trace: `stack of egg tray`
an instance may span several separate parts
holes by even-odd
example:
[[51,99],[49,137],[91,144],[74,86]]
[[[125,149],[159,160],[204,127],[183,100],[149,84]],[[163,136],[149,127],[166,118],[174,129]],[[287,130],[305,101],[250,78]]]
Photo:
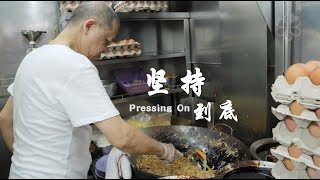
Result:
[[[313,157],[320,157],[320,139],[313,136],[309,133],[308,127],[313,121],[319,125],[320,125],[320,119],[315,115],[315,110],[320,107],[320,86],[315,86],[308,77],[300,77],[296,79],[295,83],[291,85],[287,83],[285,77],[281,75],[277,77],[276,81],[272,86],[272,90],[271,94],[274,100],[280,104],[277,108],[272,107],[272,113],[276,116],[279,121],[276,127],[272,129],[273,135],[273,139],[281,144],[275,149],[270,149],[271,152],[278,160],[271,172],[276,179],[291,178],[301,178],[305,179],[314,178],[320,178],[320,165],[315,163]],[[303,112],[298,116],[294,115],[290,112],[289,105],[295,100],[305,108]],[[291,157],[287,149],[292,144],[296,145],[304,153],[297,158]],[[291,133],[283,120],[288,116],[292,118],[296,125],[296,127]],[[283,163],[284,158],[290,159],[294,167],[292,170],[288,170]]]

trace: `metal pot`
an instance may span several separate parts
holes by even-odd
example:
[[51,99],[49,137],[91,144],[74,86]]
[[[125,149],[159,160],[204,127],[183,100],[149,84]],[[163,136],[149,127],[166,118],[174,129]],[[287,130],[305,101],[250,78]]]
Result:
[[[217,169],[221,168],[229,163],[238,161],[249,160],[251,159],[251,155],[249,149],[246,145],[236,138],[225,133],[200,127],[179,125],[175,125],[171,126],[163,126],[153,127],[141,129],[144,133],[157,140],[161,142],[168,143],[172,143],[177,149],[183,153],[190,149],[194,149],[199,148],[203,150],[208,152],[207,157],[208,161],[208,165]],[[136,157],[129,157],[130,162],[133,169],[133,176],[136,178],[159,178],[163,176],[153,174],[143,171],[137,166],[136,161]]]

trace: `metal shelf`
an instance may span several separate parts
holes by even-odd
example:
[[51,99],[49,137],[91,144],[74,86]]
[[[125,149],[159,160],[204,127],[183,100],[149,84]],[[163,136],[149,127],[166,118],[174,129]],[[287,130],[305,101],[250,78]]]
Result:
[[190,18],[190,13],[188,12],[148,12],[150,13],[144,12],[118,12],[117,14],[121,22],[122,21],[127,21],[146,20],[182,20]]
[[144,94],[135,96],[123,95],[115,96],[111,97],[111,101],[112,100],[114,104],[118,104],[127,102],[141,99],[157,97],[161,96],[166,95],[177,93],[184,92],[180,87],[178,88],[176,88],[168,90],[168,94],[157,94],[150,96],[148,94]]
[[171,52],[173,53],[160,54],[156,55],[155,53],[151,53],[141,54],[140,56],[136,57],[125,58],[117,59],[105,59],[97,61],[94,61],[93,64],[96,65],[114,64],[121,63],[133,62],[151,60],[164,59],[180,57],[185,57],[185,52]]
[[[148,12],[150,13],[144,12],[117,12],[118,18],[119,16],[120,21],[129,21],[148,20],[182,20],[190,18],[190,13],[188,12]],[[71,17],[73,13],[71,12],[66,12],[62,14],[59,21],[59,24],[61,24],[65,21],[68,21]]]

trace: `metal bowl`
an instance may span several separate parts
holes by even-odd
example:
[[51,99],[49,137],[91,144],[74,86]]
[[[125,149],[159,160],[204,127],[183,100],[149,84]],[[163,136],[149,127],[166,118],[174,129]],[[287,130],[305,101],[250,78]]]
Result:
[[258,140],[251,144],[250,149],[250,151],[254,158],[261,161],[266,161],[275,162],[278,160],[271,154],[270,150],[271,148],[276,147],[280,145],[280,143],[274,140],[272,139],[274,138],[266,138]]
[[117,83],[113,81],[103,80],[101,80],[102,83],[106,91],[110,98],[111,97],[116,95],[118,90]]

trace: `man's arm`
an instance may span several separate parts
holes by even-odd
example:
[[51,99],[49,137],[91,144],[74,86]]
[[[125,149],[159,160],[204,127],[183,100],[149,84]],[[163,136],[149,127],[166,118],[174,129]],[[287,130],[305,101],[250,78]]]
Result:
[[13,151],[13,140],[14,142],[13,135],[13,98],[14,97],[10,96],[7,101],[4,107],[0,113],[0,128],[2,137],[6,145],[12,154]]
[[95,123],[95,124],[106,137],[109,142],[115,147],[122,151],[127,153],[131,155],[136,154],[149,154],[156,155],[161,158],[165,152],[163,145],[159,142],[151,138],[140,131],[136,128],[133,127],[128,124],[118,115],[109,119]]

